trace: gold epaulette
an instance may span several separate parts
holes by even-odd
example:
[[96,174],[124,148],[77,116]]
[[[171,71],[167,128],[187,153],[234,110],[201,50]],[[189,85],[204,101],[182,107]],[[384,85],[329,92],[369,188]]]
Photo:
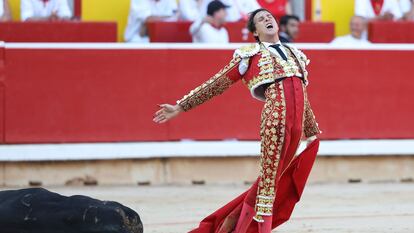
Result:
[[259,52],[260,50],[260,45],[257,43],[253,43],[255,44],[251,44],[247,45],[235,50],[234,55],[234,57],[239,56],[242,58],[248,58],[253,56]]
[[286,44],[284,45],[292,49],[295,56],[303,61],[305,65],[307,65],[311,62],[310,61],[304,53],[300,50],[294,46],[290,45],[286,45]]

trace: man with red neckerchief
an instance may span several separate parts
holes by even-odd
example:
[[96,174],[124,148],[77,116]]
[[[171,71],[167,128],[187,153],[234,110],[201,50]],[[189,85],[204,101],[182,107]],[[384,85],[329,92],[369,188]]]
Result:
[[355,15],[363,17],[369,20],[397,20],[402,18],[403,16],[398,3],[397,0],[355,0]]
[[270,11],[276,18],[279,22],[280,18],[286,15],[292,15],[292,7],[289,0],[258,0],[258,2],[260,5],[262,7]]

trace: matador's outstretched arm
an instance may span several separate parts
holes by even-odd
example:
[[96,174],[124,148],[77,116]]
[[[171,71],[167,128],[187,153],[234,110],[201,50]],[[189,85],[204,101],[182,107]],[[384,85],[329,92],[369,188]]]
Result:
[[153,121],[157,123],[163,123],[175,117],[180,113],[184,111],[188,111],[203,103],[212,98],[221,94],[226,90],[234,83],[241,79],[241,75],[238,69],[238,65],[241,61],[241,57],[236,55],[228,64],[212,77],[191,91],[186,95],[179,100],[178,100],[176,105],[164,104],[160,104],[161,109],[155,113]]
[[212,98],[221,94],[230,87],[230,86],[241,78],[241,76],[238,70],[238,65],[242,59],[238,56],[235,56],[228,64],[212,77],[203,83],[199,86],[192,90],[186,95],[184,97],[177,101],[177,104],[181,106],[184,111],[188,111]]

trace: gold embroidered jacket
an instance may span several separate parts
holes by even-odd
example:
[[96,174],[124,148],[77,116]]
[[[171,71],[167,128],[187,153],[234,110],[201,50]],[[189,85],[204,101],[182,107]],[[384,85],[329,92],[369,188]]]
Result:
[[265,84],[272,83],[282,78],[296,76],[302,78],[305,95],[304,118],[304,133],[305,137],[310,137],[320,132],[306,94],[306,87],[308,83],[306,67],[309,63],[309,60],[304,53],[292,46],[285,46],[289,54],[287,61],[271,55],[269,51],[264,45],[256,43],[240,48],[235,51],[232,59],[228,64],[212,77],[191,91],[176,102],[182,107],[184,111],[188,111],[205,102],[213,97],[221,94],[234,83],[241,79],[247,85],[253,97],[261,101],[265,101],[264,90]]

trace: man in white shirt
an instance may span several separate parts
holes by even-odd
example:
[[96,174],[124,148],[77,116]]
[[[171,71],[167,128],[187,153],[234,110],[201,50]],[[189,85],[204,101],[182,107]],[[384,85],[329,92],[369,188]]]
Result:
[[[227,14],[226,21],[229,22],[235,22],[240,20],[244,20],[247,21],[249,13],[257,9],[261,8],[257,1],[258,0],[222,0],[223,3],[229,7],[227,10]],[[207,4],[213,0],[206,0]]]
[[403,18],[404,20],[413,21],[414,19],[414,0],[399,0],[400,8],[403,14]]
[[398,3],[397,0],[355,0],[355,15],[361,16],[369,20],[375,19],[390,20],[395,20],[399,19],[403,16]]
[[176,20],[178,15],[177,4],[176,0],[131,0],[130,13],[129,11],[128,23],[124,34],[124,38],[126,42],[133,42],[148,43],[149,39],[146,26],[146,22],[150,20]]
[[21,0],[21,21],[48,21],[65,20],[69,20],[72,16],[67,0]]
[[190,27],[190,33],[192,36],[193,42],[200,43],[229,43],[229,38],[227,30],[224,27],[225,19],[227,15],[226,8],[230,7],[218,0],[214,0],[208,4],[207,11],[207,16],[194,22]]
[[335,38],[331,43],[337,45],[366,45],[371,43],[366,39],[365,35],[367,26],[367,22],[366,19],[360,16],[353,16],[351,19],[350,24],[350,28],[351,34]]
[[8,0],[0,0],[0,22],[3,22],[11,20],[11,16],[9,4]]

